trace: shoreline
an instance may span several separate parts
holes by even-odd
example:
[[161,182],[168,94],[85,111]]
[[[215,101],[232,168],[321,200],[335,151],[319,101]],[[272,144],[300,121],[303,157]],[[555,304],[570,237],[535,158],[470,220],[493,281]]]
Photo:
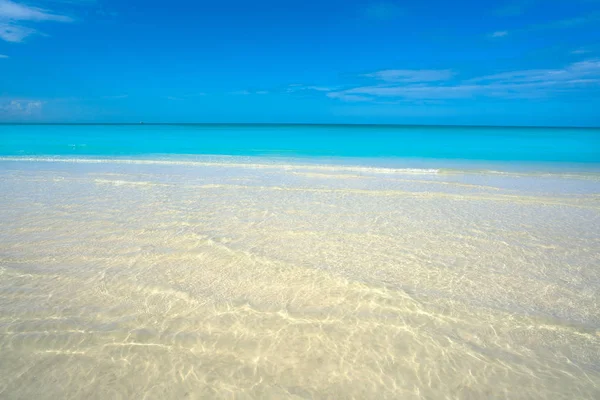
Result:
[[311,170],[376,174],[455,175],[489,175],[543,177],[562,177],[566,178],[600,180],[600,164],[593,163],[504,161],[437,159],[350,157],[295,156],[288,157],[251,155],[247,156],[207,154],[196,155],[184,154],[152,154],[150,155],[124,155],[120,156],[106,155],[83,155],[74,157],[64,155],[0,156],[0,162],[27,162],[77,164],[104,164],[203,167],[229,167],[256,169]]

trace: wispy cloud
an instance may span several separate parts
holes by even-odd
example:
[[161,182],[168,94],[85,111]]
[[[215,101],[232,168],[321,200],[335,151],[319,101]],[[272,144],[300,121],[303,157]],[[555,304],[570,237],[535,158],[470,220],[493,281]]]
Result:
[[0,0],[0,18],[16,21],[53,21],[68,22],[72,21],[72,18],[62,15],[56,14],[48,10],[17,3],[10,0]]
[[586,60],[588,61],[577,62],[560,69],[546,69],[526,70],[512,71],[496,74],[483,76],[470,79],[465,82],[472,83],[510,83],[514,84],[527,83],[560,82],[564,82],[582,79],[596,78],[600,78],[600,60]]
[[332,88],[323,86],[308,86],[304,88],[307,90],[311,90],[321,92],[329,92],[333,90]]
[[387,82],[426,82],[441,81],[449,79],[455,74],[452,70],[384,70],[371,73],[362,75],[363,76],[376,79]]
[[591,53],[591,50],[583,48],[578,48],[580,49],[576,49],[572,51],[571,50],[571,54],[573,54],[578,55]]
[[9,56],[1,54],[0,55],[0,59],[5,59],[9,58]]
[[508,31],[497,31],[490,34],[491,37],[496,38],[503,37],[508,35]]
[[308,91],[325,92],[329,92],[335,90],[335,89],[330,87],[324,86],[309,85],[297,84],[291,84],[284,90],[286,93],[290,93]]
[[347,101],[362,101],[388,99],[432,100],[483,97],[512,98],[519,97],[524,98],[543,97],[548,95],[593,88],[600,89],[600,60],[589,60],[571,64],[559,69],[543,69],[510,71],[491,75],[487,75],[459,81],[449,78],[445,81],[429,82],[423,81],[389,82],[367,86],[363,86],[327,93],[327,97]]
[[0,18],[0,39],[4,40],[8,42],[21,42],[27,37],[37,33],[37,30],[14,24],[8,23],[2,23]]
[[507,36],[509,34],[529,33],[548,30],[573,28],[576,27],[583,26],[600,22],[600,12],[593,12],[586,15],[570,18],[546,22],[532,25],[522,28],[509,31],[505,30],[496,31],[489,34],[489,36],[495,38]]
[[349,102],[359,102],[370,101],[373,99],[370,97],[353,94],[350,94],[346,91],[342,91],[340,92],[330,92],[325,95],[328,97]]
[[42,109],[44,102],[39,100],[15,99],[6,99],[4,100],[0,100],[0,114],[10,117],[17,117],[28,116],[38,112]]
[[31,27],[27,24],[45,22],[73,22],[72,18],[68,16],[53,12],[53,11],[7,0],[0,0],[0,39],[10,42],[21,42],[27,37],[39,32],[35,29]]
[[390,2],[380,2],[368,5],[366,9],[366,15],[370,18],[378,20],[389,20],[394,19],[402,14],[402,8],[394,3]]

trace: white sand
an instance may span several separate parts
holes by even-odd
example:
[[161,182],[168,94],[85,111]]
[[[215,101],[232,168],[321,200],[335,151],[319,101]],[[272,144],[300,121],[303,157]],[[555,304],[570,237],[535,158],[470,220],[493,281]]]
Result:
[[106,398],[429,398],[600,398],[600,182],[594,175],[449,174],[421,171],[241,163],[116,163],[9,161],[0,161],[0,397],[13,399]]

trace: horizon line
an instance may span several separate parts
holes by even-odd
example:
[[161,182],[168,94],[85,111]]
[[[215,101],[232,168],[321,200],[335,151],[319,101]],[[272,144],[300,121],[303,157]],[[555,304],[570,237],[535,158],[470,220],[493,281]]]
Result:
[[286,123],[252,122],[234,122],[230,123],[224,122],[142,122],[76,122],[72,123],[68,122],[0,122],[0,126],[5,125],[54,125],[85,126],[115,125],[128,126],[142,126],[146,125],[151,126],[186,125],[205,126],[316,126],[374,127],[403,128],[417,127],[446,128],[516,128],[539,129],[600,129],[600,125],[594,126],[565,126],[525,125],[476,125],[454,124],[399,124],[387,123],[383,124],[373,123],[296,123],[292,122]]

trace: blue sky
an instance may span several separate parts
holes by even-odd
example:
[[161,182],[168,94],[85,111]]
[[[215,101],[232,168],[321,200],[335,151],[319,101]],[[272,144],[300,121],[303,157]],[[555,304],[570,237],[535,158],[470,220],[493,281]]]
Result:
[[387,2],[339,0],[248,1],[232,0],[206,1],[26,0],[0,0],[0,122],[263,122],[537,125],[600,126],[600,0],[540,0]]

